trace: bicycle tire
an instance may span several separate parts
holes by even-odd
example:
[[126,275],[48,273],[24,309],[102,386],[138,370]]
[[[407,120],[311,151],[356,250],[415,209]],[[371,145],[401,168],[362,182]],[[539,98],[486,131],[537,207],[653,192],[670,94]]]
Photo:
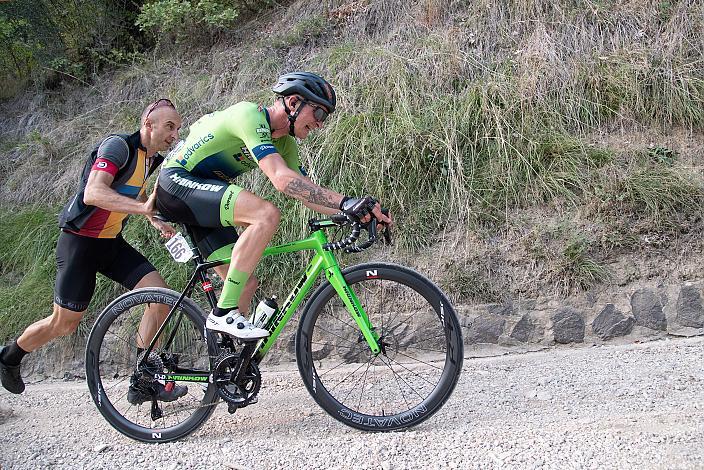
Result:
[[[351,427],[366,431],[392,431],[417,425],[436,413],[449,398],[460,376],[463,358],[463,346],[460,325],[456,314],[445,294],[427,278],[409,268],[387,263],[371,263],[349,267],[342,274],[358,298],[385,345],[383,353],[375,357],[331,284],[327,281],[317,289],[305,306],[296,336],[296,350],[299,372],[311,396],[330,416]],[[359,401],[350,389],[345,396],[341,386],[352,387],[360,384]],[[391,396],[397,387],[403,397]],[[437,336],[417,339],[428,334]],[[414,340],[421,346],[412,346]]]
[[[127,392],[137,361],[136,336],[144,305],[158,303],[172,307],[181,294],[164,288],[144,288],[129,292],[117,298],[100,313],[90,333],[86,349],[86,377],[91,396],[98,410],[114,429],[135,440],[150,443],[162,443],[181,439],[198,429],[212,414],[218,401],[217,389],[211,380],[202,384],[191,382],[176,383],[188,386],[187,395],[172,402],[160,402],[164,413],[162,419],[151,420],[151,400],[136,406],[127,401]],[[162,357],[176,358],[179,367],[184,366],[210,372],[214,358],[218,356],[219,348],[217,342],[204,327],[205,318],[200,308],[190,298],[184,298],[178,310],[170,318],[162,337],[167,339],[176,327],[174,339],[166,350],[161,344],[154,349]],[[186,417],[181,421],[177,418],[185,413]]]

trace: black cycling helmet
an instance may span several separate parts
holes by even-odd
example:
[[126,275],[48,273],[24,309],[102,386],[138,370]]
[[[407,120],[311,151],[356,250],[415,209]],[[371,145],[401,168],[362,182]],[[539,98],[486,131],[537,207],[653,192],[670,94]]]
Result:
[[314,103],[324,106],[330,114],[335,111],[336,103],[336,95],[332,86],[323,78],[313,73],[307,72],[294,72],[280,76],[277,83],[271,88],[278,96],[287,96],[297,94]]

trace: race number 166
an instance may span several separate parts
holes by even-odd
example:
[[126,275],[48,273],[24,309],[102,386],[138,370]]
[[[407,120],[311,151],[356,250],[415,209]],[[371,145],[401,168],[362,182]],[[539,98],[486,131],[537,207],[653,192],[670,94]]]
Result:
[[190,247],[180,232],[165,243],[165,246],[175,261],[180,262],[187,262],[193,257],[193,253]]

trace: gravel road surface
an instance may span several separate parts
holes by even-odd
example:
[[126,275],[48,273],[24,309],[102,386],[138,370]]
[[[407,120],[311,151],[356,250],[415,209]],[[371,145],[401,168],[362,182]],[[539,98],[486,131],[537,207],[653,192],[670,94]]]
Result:
[[95,409],[84,382],[31,382],[21,397],[0,390],[0,468],[5,469],[59,468],[160,469],[192,468],[215,469],[286,468],[554,468],[558,469],[581,468],[704,468],[704,338],[672,339],[639,344],[550,349],[538,352],[474,358],[468,352],[462,376],[451,400],[432,419],[409,431],[374,435],[350,429],[323,413],[308,395],[293,364],[263,369],[264,383],[258,403],[231,415],[220,405],[211,419],[193,435],[180,442],[157,445],[136,443],[113,430]]

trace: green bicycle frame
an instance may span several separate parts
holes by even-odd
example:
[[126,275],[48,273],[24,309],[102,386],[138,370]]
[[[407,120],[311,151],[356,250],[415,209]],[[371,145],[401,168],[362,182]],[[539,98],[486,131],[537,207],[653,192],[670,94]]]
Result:
[[[304,273],[297,284],[293,289],[282,306],[269,321],[268,328],[271,335],[262,341],[253,356],[254,360],[261,361],[274,343],[287,323],[310,290],[321,272],[324,271],[328,280],[342,300],[350,315],[356,323],[374,355],[378,355],[381,351],[378,341],[379,337],[354,292],[345,281],[337,261],[332,251],[324,249],[324,245],[329,241],[323,230],[316,230],[306,239],[266,248],[262,256],[269,256],[300,251],[311,250],[315,252]],[[336,226],[332,221],[319,221],[319,227],[325,227]]]

